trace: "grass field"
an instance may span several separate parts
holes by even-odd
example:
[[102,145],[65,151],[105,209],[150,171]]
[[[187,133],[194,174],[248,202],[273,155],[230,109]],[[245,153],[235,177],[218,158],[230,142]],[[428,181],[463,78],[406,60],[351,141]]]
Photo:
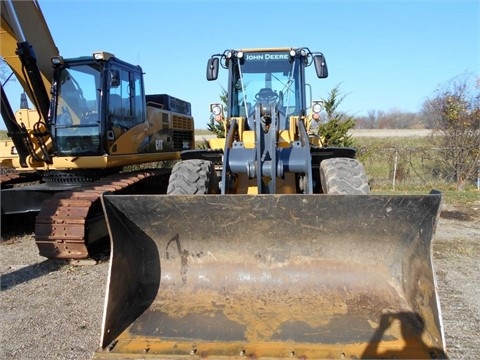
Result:
[[[382,129],[380,130],[358,130],[352,131],[352,137],[354,141],[354,146],[357,150],[358,157],[365,167],[370,181],[371,191],[379,193],[405,192],[412,193],[423,193],[432,189],[437,189],[443,192],[445,196],[449,201],[460,204],[470,204],[478,199],[479,192],[476,188],[476,179],[471,179],[465,190],[461,192],[455,191],[454,185],[436,177],[432,161],[436,155],[436,150],[429,148],[428,140],[430,130],[398,129]],[[197,145],[213,134],[205,129],[195,129]],[[0,139],[8,139],[5,130],[0,130]]]

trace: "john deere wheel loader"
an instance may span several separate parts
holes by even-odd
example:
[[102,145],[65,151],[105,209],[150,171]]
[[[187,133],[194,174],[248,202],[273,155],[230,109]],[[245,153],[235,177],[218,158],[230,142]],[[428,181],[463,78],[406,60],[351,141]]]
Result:
[[210,140],[210,149],[182,152],[182,160],[173,167],[166,195],[104,195],[102,199],[111,238],[111,260],[100,350],[94,356],[98,358],[294,358],[303,359],[336,358],[446,358],[441,316],[431,255],[431,242],[437,222],[441,197],[438,192],[420,196],[370,195],[364,167],[355,157],[355,149],[322,147],[322,139],[310,134],[314,124],[320,117],[321,101],[314,101],[307,106],[305,68],[314,64],[319,79],[328,76],[325,57],[306,48],[280,48],[275,49],[229,50],[213,56],[207,63],[207,80],[215,80],[220,66],[229,72],[227,114],[225,118],[221,104],[211,104],[212,116],[224,124],[226,138]]
[[164,94],[145,95],[143,71],[140,66],[130,64],[107,52],[99,51],[84,57],[64,59],[56,47],[37,1],[5,1],[1,0],[1,55],[33,102],[35,109],[21,109],[14,113],[2,86],[1,93],[1,113],[12,141],[2,142],[0,160],[1,168],[15,170],[1,177],[1,218],[26,213],[36,213],[35,238],[41,256],[49,258],[82,259],[91,257],[110,244],[100,199],[102,192],[139,193],[166,193],[171,168],[158,168],[150,163],[180,159],[180,151],[194,148],[194,123],[189,102]]

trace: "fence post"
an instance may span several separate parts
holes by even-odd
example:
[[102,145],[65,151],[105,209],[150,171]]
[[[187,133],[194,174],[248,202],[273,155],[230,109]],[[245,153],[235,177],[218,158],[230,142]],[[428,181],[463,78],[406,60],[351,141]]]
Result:
[[477,174],[477,190],[480,190],[480,159],[477,164],[478,165]]
[[394,160],[393,178],[392,183],[393,191],[395,191],[396,181],[396,177],[398,162],[398,150],[395,146],[394,151],[395,149]]

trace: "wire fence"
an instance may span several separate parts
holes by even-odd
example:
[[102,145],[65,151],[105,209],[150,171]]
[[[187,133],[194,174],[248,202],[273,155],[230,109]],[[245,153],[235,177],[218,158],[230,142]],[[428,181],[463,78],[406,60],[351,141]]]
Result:
[[[439,148],[425,147],[382,147],[378,148],[366,147],[359,148],[357,154],[364,165],[369,179],[370,185],[373,190],[384,190],[421,189],[427,187],[454,187],[456,183],[456,178],[454,173],[451,168],[446,167],[440,156]],[[466,180],[466,186],[480,189],[480,161],[475,171]]]

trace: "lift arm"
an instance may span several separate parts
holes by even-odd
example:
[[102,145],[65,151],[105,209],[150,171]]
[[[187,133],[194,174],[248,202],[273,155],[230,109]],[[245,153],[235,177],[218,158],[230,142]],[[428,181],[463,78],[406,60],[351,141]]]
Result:
[[47,120],[49,104],[49,92],[51,84],[51,76],[52,72],[51,57],[60,55],[58,51],[37,1],[1,1],[1,30],[0,34],[1,50],[0,54],[15,74],[25,91],[36,106],[43,119]]

